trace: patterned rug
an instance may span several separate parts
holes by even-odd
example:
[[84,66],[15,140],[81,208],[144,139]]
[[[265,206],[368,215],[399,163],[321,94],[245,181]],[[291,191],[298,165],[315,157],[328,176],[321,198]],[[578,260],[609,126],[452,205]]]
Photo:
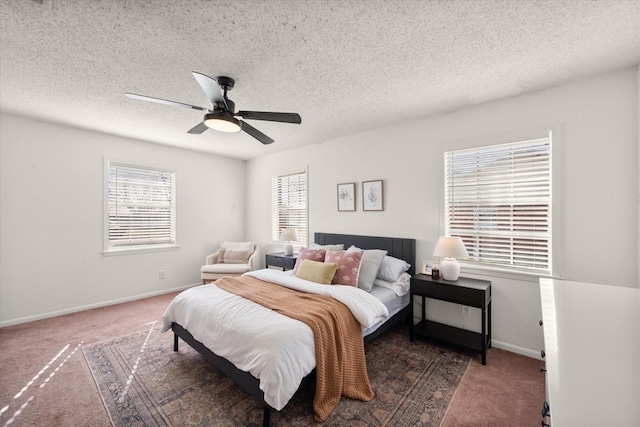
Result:
[[[85,356],[114,426],[261,426],[263,407],[254,399],[210,364],[187,344],[180,341],[180,352],[173,352],[173,332],[159,333],[159,324],[152,324],[147,330],[104,342],[83,347]],[[365,347],[368,373],[376,396],[369,403],[343,398],[323,426],[439,426],[443,419],[459,384],[471,360],[469,355],[433,345],[420,338],[410,344],[407,326],[398,325]],[[313,419],[313,384],[296,394],[282,411],[272,411],[271,426],[310,426],[317,425]]]

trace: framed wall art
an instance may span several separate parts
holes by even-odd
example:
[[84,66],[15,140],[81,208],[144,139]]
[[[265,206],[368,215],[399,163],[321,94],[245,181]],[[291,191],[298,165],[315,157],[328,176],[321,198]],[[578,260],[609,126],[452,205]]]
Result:
[[337,195],[338,211],[356,211],[355,183],[343,183],[341,184],[337,184]]
[[384,207],[383,200],[383,180],[374,180],[372,181],[364,181],[362,184],[363,210],[366,211],[382,211]]

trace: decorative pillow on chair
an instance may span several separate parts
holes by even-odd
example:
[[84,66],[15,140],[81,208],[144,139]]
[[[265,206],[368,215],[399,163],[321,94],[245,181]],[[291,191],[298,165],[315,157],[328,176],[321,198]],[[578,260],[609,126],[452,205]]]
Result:
[[332,280],[336,272],[337,266],[335,263],[329,263],[314,261],[305,258],[301,263],[295,276],[299,278],[317,283],[328,285],[332,283]]
[[242,249],[238,250],[234,249],[230,249],[220,248],[218,254],[218,263],[231,264],[244,264],[248,263],[248,260],[252,253],[251,249]]
[[351,252],[341,251],[335,251],[327,250],[324,261],[326,263],[337,263],[337,269],[331,284],[336,284],[357,287],[358,283],[358,278],[363,254],[362,251],[355,251]]
[[311,249],[302,247],[298,254],[296,262],[293,271],[294,276],[297,271],[303,260],[308,259],[319,262],[323,262],[325,258],[326,249]]

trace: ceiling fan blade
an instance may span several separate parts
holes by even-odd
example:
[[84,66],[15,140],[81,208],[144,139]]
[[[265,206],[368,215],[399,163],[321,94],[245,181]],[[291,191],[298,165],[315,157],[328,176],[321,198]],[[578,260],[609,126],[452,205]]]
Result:
[[193,71],[191,72],[195,78],[213,104],[214,106],[219,105],[224,106],[225,110],[227,107],[227,105],[220,88],[217,80],[203,74]]
[[211,112],[211,110],[201,107],[183,103],[174,101],[167,100],[141,95],[130,93],[125,93],[126,96],[130,98],[135,99],[152,102],[173,106],[177,106],[192,109],[203,111]]
[[274,140],[255,128],[245,122],[241,122],[242,130],[258,140],[264,144],[270,144],[274,142]]
[[267,112],[249,111],[240,111],[235,114],[245,119],[271,121],[288,123],[301,124],[301,118],[299,114],[295,113]]
[[193,134],[201,134],[210,128],[207,126],[203,123],[205,122],[201,122],[189,130],[188,133]]

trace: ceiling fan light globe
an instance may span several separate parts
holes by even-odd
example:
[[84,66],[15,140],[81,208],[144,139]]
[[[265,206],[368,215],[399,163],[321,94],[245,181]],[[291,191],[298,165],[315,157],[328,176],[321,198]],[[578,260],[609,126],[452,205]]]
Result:
[[239,121],[233,117],[224,113],[218,113],[214,112],[205,115],[204,124],[208,127],[215,130],[223,132],[232,133],[238,132],[242,129]]
[[210,128],[219,131],[223,132],[232,133],[239,132],[241,129],[239,125],[235,123],[230,122],[223,119],[210,119],[205,121],[205,124]]

